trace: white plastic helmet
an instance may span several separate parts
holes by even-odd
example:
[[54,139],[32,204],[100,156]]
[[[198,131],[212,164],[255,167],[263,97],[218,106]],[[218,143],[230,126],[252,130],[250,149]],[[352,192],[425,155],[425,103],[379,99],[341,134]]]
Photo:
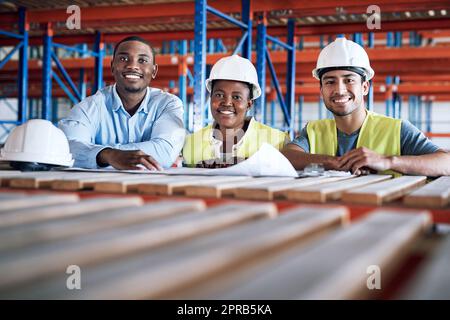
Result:
[[[68,141],[63,131],[53,125],[50,121],[39,119],[33,119],[19,126],[15,127],[9,135],[4,146],[0,151],[0,161],[9,161],[13,164],[19,163],[19,167],[25,170],[48,170],[53,166],[58,166],[71,167],[74,161],[70,152]],[[34,169],[32,165],[26,166],[25,163],[34,164]]]
[[211,92],[212,81],[217,80],[232,80],[244,82],[249,83],[253,86],[252,95],[252,99],[257,99],[261,94],[261,89],[258,82],[258,78],[256,70],[252,62],[247,59],[241,57],[237,55],[231,55],[233,56],[224,57],[217,61],[212,68],[210,73],[210,77],[205,82],[208,92]]
[[316,67],[312,72],[314,78],[320,80],[319,73],[320,69],[326,68],[347,67],[352,67],[364,69],[367,81],[374,77],[375,71],[371,68],[368,55],[362,46],[341,36],[321,50],[319,55]]

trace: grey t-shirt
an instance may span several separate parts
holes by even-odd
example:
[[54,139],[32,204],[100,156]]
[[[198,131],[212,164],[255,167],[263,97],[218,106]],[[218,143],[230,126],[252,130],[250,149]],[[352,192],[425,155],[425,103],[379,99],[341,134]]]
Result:
[[[440,148],[433,143],[417,128],[408,121],[406,120],[402,120],[401,129],[401,135],[400,139],[401,145],[401,155],[419,155],[433,153],[440,149]],[[357,140],[360,129],[349,135],[337,130],[338,147],[337,156],[341,156],[351,150],[356,148]],[[296,144],[306,152],[310,153],[310,149],[306,126],[301,131],[299,136],[298,136],[290,143]]]

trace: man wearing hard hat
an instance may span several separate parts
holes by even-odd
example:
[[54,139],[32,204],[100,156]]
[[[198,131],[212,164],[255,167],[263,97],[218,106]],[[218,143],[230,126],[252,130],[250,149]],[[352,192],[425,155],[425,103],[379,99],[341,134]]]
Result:
[[184,165],[209,168],[228,167],[251,156],[265,143],[270,144],[280,150],[289,140],[288,134],[257,122],[253,117],[248,117],[247,112],[252,108],[254,100],[261,95],[256,69],[250,61],[237,55],[232,55],[221,59],[212,67],[210,75],[205,84],[210,96],[211,113],[214,119],[213,123],[187,137],[183,150]]
[[68,117],[60,121],[59,126],[65,133],[69,141],[71,151],[75,159],[75,167],[96,168],[110,165],[117,169],[133,169],[146,168],[152,170],[158,170],[164,167],[170,167],[178,156],[184,143],[185,133],[183,122],[183,106],[181,101],[178,97],[155,88],[150,88],[149,84],[156,76],[158,67],[155,61],[155,53],[147,41],[139,37],[132,36],[122,40],[115,46],[111,67],[116,84],[101,89],[92,96],[85,99],[73,107]]
[[374,76],[374,72],[370,65],[368,55],[360,45],[344,38],[338,38],[322,50],[318,58],[317,66],[313,71],[313,76],[320,81],[320,90],[327,109],[334,114],[334,119],[328,119],[309,122],[297,137],[282,150],[283,154],[289,159],[296,169],[300,170],[313,163],[320,163],[324,165],[325,169],[351,171],[357,175],[373,171],[433,176],[450,175],[450,154],[442,150],[425,137],[422,132],[407,121],[388,117],[366,110],[364,102],[364,96],[368,95],[369,81]]

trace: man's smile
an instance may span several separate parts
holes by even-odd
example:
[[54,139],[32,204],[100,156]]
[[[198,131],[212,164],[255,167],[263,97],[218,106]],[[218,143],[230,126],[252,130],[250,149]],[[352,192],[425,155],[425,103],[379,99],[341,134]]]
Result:
[[122,74],[125,79],[139,79],[143,78],[143,75],[139,73],[133,72],[126,72]]
[[350,101],[351,99],[352,101],[352,96],[341,96],[337,97],[334,97],[330,100],[334,103],[340,104],[344,104]]

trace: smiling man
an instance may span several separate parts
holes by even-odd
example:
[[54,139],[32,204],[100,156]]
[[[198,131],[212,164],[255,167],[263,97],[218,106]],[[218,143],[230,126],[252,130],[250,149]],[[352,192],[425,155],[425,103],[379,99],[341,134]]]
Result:
[[388,117],[368,111],[364,104],[364,97],[369,93],[369,80],[374,76],[374,72],[370,65],[369,58],[364,49],[359,45],[344,38],[338,38],[322,50],[318,58],[317,66],[313,71],[313,76],[320,81],[320,89],[325,106],[334,115],[334,119],[328,119],[309,122],[296,139],[281,151],[291,162],[296,169],[300,170],[312,163],[322,163],[326,169],[350,171],[357,175],[374,171],[401,174],[436,176],[450,175],[450,154],[442,150],[425,137],[423,133],[407,121]]
[[258,122],[252,117],[248,117],[247,113],[252,107],[254,102],[261,94],[256,69],[250,61],[237,55],[221,58],[211,69],[210,77],[206,81],[206,87],[210,94],[210,101],[211,113],[214,119],[213,123],[187,137],[183,151],[184,165],[209,168],[228,167],[246,159],[258,151],[263,143],[269,143],[278,149],[282,148],[289,139],[287,134]]
[[181,100],[173,95],[148,86],[156,76],[159,67],[155,61],[155,54],[150,44],[145,40],[139,37],[132,36],[122,40],[115,45],[111,66],[111,70],[116,83],[100,90],[92,96],[88,97],[73,107],[68,117],[60,121],[59,126],[65,133],[69,141],[70,148],[75,160],[74,167],[93,168],[104,167],[110,165],[117,169],[139,169],[160,170],[171,166],[179,154],[184,143],[185,131],[183,124],[183,106]]

